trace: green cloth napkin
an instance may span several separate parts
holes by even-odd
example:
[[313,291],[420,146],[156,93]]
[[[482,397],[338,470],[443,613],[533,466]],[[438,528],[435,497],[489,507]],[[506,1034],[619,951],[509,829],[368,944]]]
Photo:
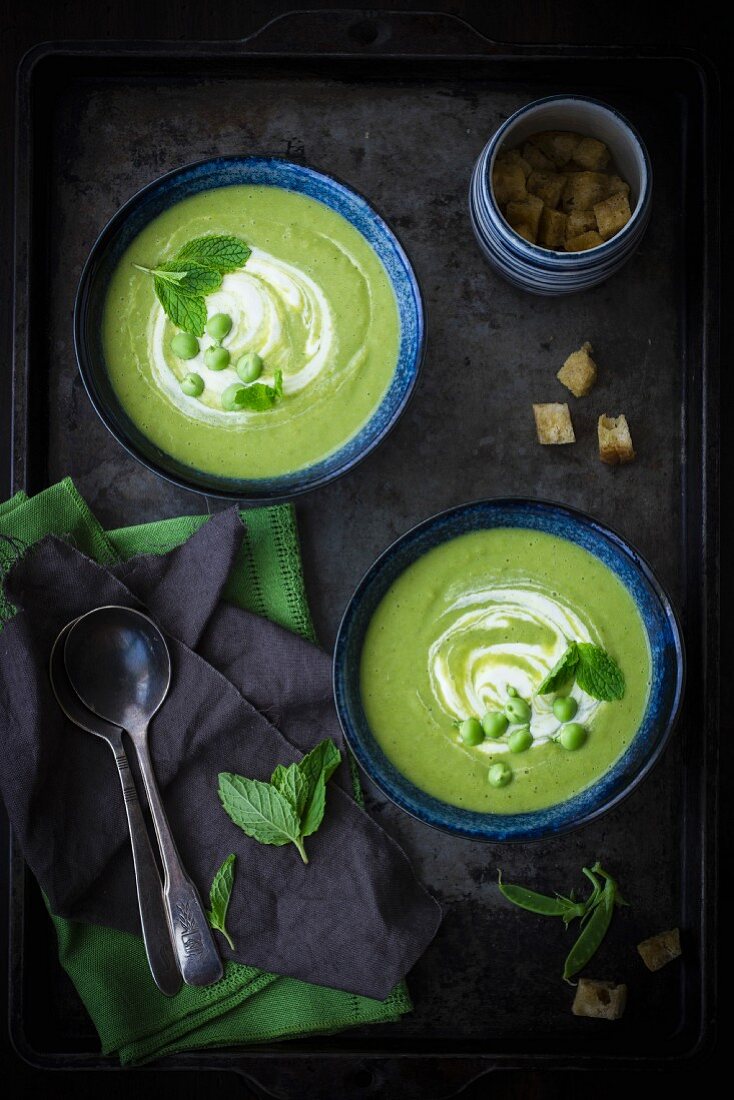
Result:
[[[165,998],[150,977],[142,939],[122,932],[51,916],[57,933],[60,962],[72,980],[99,1034],[104,1054],[118,1054],[121,1064],[139,1064],[179,1051],[208,1047],[237,1046],[334,1031],[370,1023],[394,1021],[413,1007],[405,984],[401,982],[384,1002],[313,985],[230,962],[221,981],[204,989],[185,986],[175,998]],[[0,575],[24,548],[48,534],[62,535],[99,563],[108,564],[140,554],[162,554],[185,541],[209,518],[188,516],[105,532],[69,478],[30,499],[21,492],[0,506]],[[314,631],[305,593],[293,507],[282,505],[242,512],[247,535],[224,596],[231,602],[313,640]],[[3,603],[0,589],[0,623],[13,612]],[[355,775],[355,794],[361,797]]]

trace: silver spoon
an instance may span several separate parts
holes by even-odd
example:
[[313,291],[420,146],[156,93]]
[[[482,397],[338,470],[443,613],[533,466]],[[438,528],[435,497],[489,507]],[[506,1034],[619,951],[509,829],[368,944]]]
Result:
[[67,635],[73,623],[69,623],[56,638],[50,655],[49,674],[52,688],[61,709],[70,721],[80,728],[105,740],[113,751],[121,783],[130,835],[143,939],[152,976],[160,991],[167,996],[174,996],[181,988],[181,976],[174,951],[163,901],[162,885],[123,743],[121,729],[107,722],[85,708],[68,683],[64,662],[64,647]]
[[223,969],[199,895],[181,863],[157,786],[148,747],[148,725],[168,694],[171,677],[170,655],[163,635],[154,622],[140,612],[121,606],[107,606],[88,612],[71,625],[64,647],[64,662],[69,682],[83,703],[97,715],[127,731],[136,750],[157,836],[164,873],[163,893],[180,969],[185,983],[193,985],[206,985],[220,979]]

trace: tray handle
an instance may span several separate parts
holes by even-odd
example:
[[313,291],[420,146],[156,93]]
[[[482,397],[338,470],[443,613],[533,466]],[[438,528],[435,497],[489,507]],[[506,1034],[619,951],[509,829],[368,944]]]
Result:
[[326,9],[295,11],[278,16],[241,41],[249,52],[268,54],[305,54],[409,56],[424,55],[434,57],[464,55],[486,56],[501,52],[500,47],[461,18],[448,13],[368,10]]

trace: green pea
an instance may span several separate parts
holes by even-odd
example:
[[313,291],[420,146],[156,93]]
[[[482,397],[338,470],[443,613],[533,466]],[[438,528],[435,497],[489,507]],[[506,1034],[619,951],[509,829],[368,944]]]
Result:
[[527,751],[532,744],[534,739],[528,726],[523,726],[512,733],[508,740],[508,747],[512,753],[521,753]]
[[234,383],[226,388],[223,392],[221,398],[222,407],[226,411],[239,411],[244,407],[245,391],[243,386],[238,383]]
[[578,702],[571,696],[562,697],[556,698],[553,704],[553,711],[556,718],[563,723],[570,722],[576,715],[578,708]]
[[478,719],[474,717],[470,717],[461,722],[459,729],[460,737],[465,744],[472,746],[479,744],[484,740],[485,734],[482,725]]
[[241,356],[237,361],[235,370],[242,381],[248,383],[256,381],[262,373],[263,369],[263,358],[256,352],[248,352]]
[[504,787],[511,781],[513,773],[511,768],[506,762],[499,762],[492,765],[488,771],[488,782],[494,787]]
[[198,373],[190,373],[181,378],[180,385],[183,393],[192,397],[198,397],[203,393],[205,386],[203,378]]
[[211,338],[217,341],[223,340],[229,333],[232,327],[232,320],[230,316],[224,313],[216,313],[207,322],[205,327],[208,334]]
[[173,354],[179,359],[186,360],[193,358],[199,353],[199,344],[197,338],[189,333],[179,332],[171,340],[170,347]]
[[495,740],[502,736],[508,727],[508,720],[505,714],[501,712],[488,712],[481,718],[482,727],[487,738]]
[[505,706],[505,713],[508,719],[514,723],[527,723],[531,716],[531,709],[527,702],[519,697],[509,699]]
[[570,751],[575,751],[581,748],[587,740],[588,733],[584,726],[578,723],[570,723],[563,726],[559,735],[559,740],[563,747]]
[[217,371],[223,370],[229,365],[230,359],[230,352],[225,348],[217,346],[210,346],[206,351],[204,355],[204,360],[206,365],[210,370]]
[[514,698],[518,698],[518,693],[516,689],[512,686],[508,686],[507,691],[508,696]]

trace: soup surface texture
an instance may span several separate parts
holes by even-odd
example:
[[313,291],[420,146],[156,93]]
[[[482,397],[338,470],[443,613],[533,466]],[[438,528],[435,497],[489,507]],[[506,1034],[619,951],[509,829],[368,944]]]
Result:
[[[643,717],[650,686],[650,654],[646,630],[632,598],[614,574],[594,556],[568,540],[545,533],[516,528],[499,528],[462,535],[432,549],[398,576],[376,609],[366,633],[361,662],[361,696],[370,728],[389,760],[416,786],[443,801],[475,811],[509,813],[532,811],[562,802],[594,782],[620,757],[632,740]],[[601,646],[620,666],[626,681],[623,699],[605,703],[586,694],[574,680],[556,694],[538,695],[536,690],[573,640]],[[511,722],[502,736],[472,745],[463,742],[457,723],[504,709],[514,694],[529,704],[532,743],[526,751],[512,752],[507,741],[524,723]],[[563,728],[552,707],[559,696],[571,695],[578,707],[573,721],[585,728],[586,741],[571,752],[555,739]],[[499,788],[488,782],[489,769],[500,761],[511,768],[511,780]]]
[[[175,204],[151,222],[130,244],[113,274],[105,303],[102,328],[103,348],[111,383],[124,409],[143,434],[166,453],[200,471],[233,478],[264,478],[286,474],[312,465],[338,449],[359,431],[379,404],[393,377],[398,357],[400,326],[396,299],[385,268],[370,244],[345,218],[318,201],[278,187],[241,185],[205,191]],[[198,355],[182,360],[170,345],[178,331],[160,307],[151,276],[133,265],[151,268],[172,259],[189,240],[212,234],[237,235],[253,250],[244,267],[224,276],[221,287],[206,297],[207,317],[225,313],[233,324],[221,344],[231,355],[226,369],[208,369],[206,353],[216,342],[206,334],[199,341]],[[276,371],[282,371],[283,395],[270,409],[227,411],[221,403],[224,392],[239,381],[235,368],[239,358],[254,351],[264,360],[260,382],[273,386]],[[204,381],[203,393],[192,396],[182,392],[181,380],[193,371]]]

